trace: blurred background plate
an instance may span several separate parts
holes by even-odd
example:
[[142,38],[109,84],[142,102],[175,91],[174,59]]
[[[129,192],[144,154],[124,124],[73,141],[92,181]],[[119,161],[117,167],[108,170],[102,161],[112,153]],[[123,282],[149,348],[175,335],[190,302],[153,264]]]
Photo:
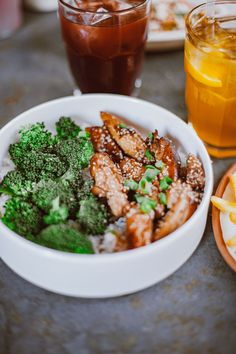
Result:
[[184,45],[185,31],[185,17],[188,12],[194,7],[198,5],[204,1],[202,0],[180,0],[176,1],[172,0],[153,0],[152,5],[152,10],[147,44],[145,49],[148,51],[171,50],[180,48]]

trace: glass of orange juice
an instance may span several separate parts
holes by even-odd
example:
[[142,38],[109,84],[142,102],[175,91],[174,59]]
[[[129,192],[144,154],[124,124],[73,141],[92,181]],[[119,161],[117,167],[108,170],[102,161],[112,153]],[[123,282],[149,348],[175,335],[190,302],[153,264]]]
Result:
[[190,123],[204,142],[210,154],[213,156],[221,158],[225,157],[236,156],[236,1],[217,1],[213,5],[210,17],[207,9],[207,5],[203,4],[197,7],[190,12],[186,19],[186,26],[187,32],[185,46],[186,95],[186,103],[188,111],[188,119]]

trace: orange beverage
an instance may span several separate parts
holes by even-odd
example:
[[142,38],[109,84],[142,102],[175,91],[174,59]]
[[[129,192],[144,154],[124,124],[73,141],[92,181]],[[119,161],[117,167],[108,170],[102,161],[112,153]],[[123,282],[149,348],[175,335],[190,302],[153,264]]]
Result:
[[214,16],[210,18],[206,16],[206,6],[203,4],[194,9],[188,16],[186,20],[187,33],[185,47],[186,94],[186,101],[188,112],[188,119],[200,137],[205,143],[210,154],[216,157],[225,157],[236,156],[236,1],[222,1],[215,3]]

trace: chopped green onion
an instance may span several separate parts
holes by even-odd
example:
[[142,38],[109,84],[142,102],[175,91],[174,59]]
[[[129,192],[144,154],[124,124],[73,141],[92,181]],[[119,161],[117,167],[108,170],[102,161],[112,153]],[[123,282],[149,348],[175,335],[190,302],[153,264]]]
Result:
[[141,204],[140,207],[140,209],[143,213],[148,214],[153,210],[156,208],[157,204],[157,202],[156,201],[149,198],[145,198]]
[[159,175],[160,171],[153,166],[152,165],[150,169],[150,167],[147,168],[146,166],[146,171],[144,175],[144,176],[147,180],[148,182],[152,182],[155,178],[155,177]]
[[156,169],[156,167],[152,165],[147,165],[146,164],[145,169]]
[[148,214],[149,213],[156,208],[157,204],[157,202],[155,200],[145,197],[138,195],[136,195],[135,198],[138,203],[140,206],[140,210],[144,213]]
[[80,131],[78,135],[79,138],[89,138],[91,135],[89,132],[85,131]]
[[141,192],[144,194],[150,194],[152,191],[152,183],[149,181],[144,177],[140,180],[139,185],[138,187],[140,191]]
[[157,160],[159,161],[156,161],[155,165],[157,168],[162,170],[163,169],[165,165],[162,160]]
[[136,191],[138,188],[138,183],[133,180],[127,180],[124,182],[124,186],[131,190]]
[[127,126],[123,123],[119,124],[118,127],[122,129],[127,128]]
[[153,133],[151,132],[148,133],[148,138],[151,140],[153,140]]
[[150,150],[147,149],[145,152],[145,156],[149,159],[147,160],[153,160],[153,156],[150,151]]
[[166,205],[167,205],[167,199],[165,193],[162,193],[162,191],[159,195],[159,199],[161,204]]
[[160,180],[160,187],[162,191],[163,191],[167,190],[172,182],[173,182],[172,179],[167,176],[165,177],[164,178]]

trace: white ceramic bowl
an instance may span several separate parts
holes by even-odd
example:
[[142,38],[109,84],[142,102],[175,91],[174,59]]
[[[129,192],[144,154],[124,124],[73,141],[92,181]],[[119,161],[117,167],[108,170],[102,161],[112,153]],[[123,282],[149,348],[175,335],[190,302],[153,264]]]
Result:
[[213,176],[211,162],[204,145],[189,126],[173,114],[164,109],[153,104],[133,98],[115,95],[99,94],[95,95],[83,95],[79,97],[68,97],[56,100],[40,105],[21,114],[0,130],[0,167],[10,144],[15,140],[15,135],[19,128],[29,123],[44,121],[48,128],[52,128],[55,122],[62,115],[76,117],[78,122],[82,120],[90,124],[101,124],[99,117],[99,111],[108,111],[127,118],[131,124],[145,128],[150,132],[157,128],[161,136],[167,134],[173,137],[174,142],[182,146],[181,151],[191,152],[199,156],[204,166],[206,175],[206,186],[203,200],[195,213],[183,226],[165,238],[150,245],[137,249],[114,254],[94,255],[82,255],[66,253],[49,249],[35,244],[26,240],[13,232],[0,222],[0,255],[2,259],[11,269],[24,278],[34,284],[57,293],[73,296],[96,298],[101,297],[112,297],[132,293],[148,287],[162,280],[171,274],[187,261],[197,247],[204,232],[213,184]]

